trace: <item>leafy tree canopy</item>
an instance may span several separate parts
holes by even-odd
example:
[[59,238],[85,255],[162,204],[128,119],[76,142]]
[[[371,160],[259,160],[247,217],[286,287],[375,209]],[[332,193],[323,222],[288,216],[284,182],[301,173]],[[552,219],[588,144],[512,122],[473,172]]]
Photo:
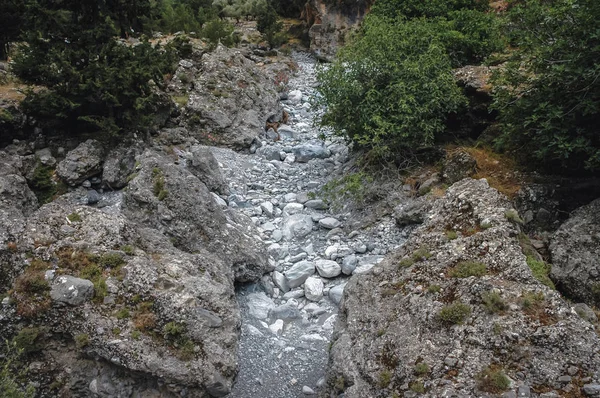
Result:
[[334,128],[337,133],[342,134],[358,145],[372,150],[383,157],[413,149],[427,147],[435,141],[437,134],[444,130],[446,115],[459,109],[466,102],[452,76],[450,60],[433,24],[425,23],[421,20],[406,21],[401,18],[393,19],[371,15],[366,17],[359,35],[340,51],[336,60],[331,66],[320,71],[317,76],[322,83],[318,89],[322,97],[321,101],[328,107],[322,120],[323,124]]
[[498,142],[501,148],[514,149],[529,163],[555,171],[559,168],[567,171],[600,170],[600,135],[598,129],[600,117],[600,35],[598,25],[600,18],[600,3],[596,0],[559,0],[555,1],[527,0],[516,3],[509,13],[509,25],[512,44],[516,46],[511,62],[496,75],[494,82],[496,87],[495,108],[499,111],[504,133]]
[[47,127],[75,134],[79,133],[101,131],[115,135],[125,129],[136,129],[148,124],[155,97],[150,81],[160,83],[172,65],[169,53],[152,46],[146,42],[133,46],[115,40],[120,31],[128,31],[144,14],[132,15],[133,10],[149,12],[148,0],[139,0],[131,2],[103,0],[67,0],[60,2],[49,0],[29,0],[26,17],[31,21],[31,29],[25,36],[27,44],[21,47],[13,66],[14,73],[25,82],[46,87],[29,93],[23,104],[23,109]]

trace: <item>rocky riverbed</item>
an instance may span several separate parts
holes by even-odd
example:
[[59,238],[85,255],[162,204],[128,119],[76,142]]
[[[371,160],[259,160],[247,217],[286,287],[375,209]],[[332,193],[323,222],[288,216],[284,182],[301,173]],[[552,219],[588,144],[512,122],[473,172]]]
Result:
[[322,188],[348,159],[348,149],[342,140],[318,129],[315,124],[320,112],[312,106],[315,94],[315,60],[306,54],[298,53],[292,55],[300,69],[289,81],[289,96],[281,102],[289,116],[288,123],[266,133],[259,145],[252,148],[253,154],[242,154],[230,150],[213,148],[213,152],[220,163],[231,190],[227,203],[253,219],[268,247],[275,270],[263,277],[260,283],[241,286],[236,291],[242,314],[242,332],[240,344],[240,371],[230,396],[242,398],[295,397],[317,393],[323,385],[330,341],[344,287],[351,275],[367,271],[384,258],[385,254],[402,244],[407,232],[399,229],[392,218],[381,219],[375,226],[359,231],[344,229],[351,214],[335,214],[321,196]]

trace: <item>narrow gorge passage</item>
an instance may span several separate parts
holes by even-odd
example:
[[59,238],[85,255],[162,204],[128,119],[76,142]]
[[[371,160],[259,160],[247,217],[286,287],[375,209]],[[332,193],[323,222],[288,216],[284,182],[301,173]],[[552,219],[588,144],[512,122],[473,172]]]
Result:
[[212,150],[221,165],[232,192],[228,204],[253,218],[269,248],[275,270],[263,277],[261,283],[238,287],[237,293],[242,315],[242,327],[239,354],[239,373],[230,398],[292,398],[317,393],[324,382],[330,340],[345,284],[352,274],[361,274],[383,259],[384,255],[402,243],[408,233],[399,229],[391,217],[382,219],[375,226],[359,231],[348,231],[344,224],[351,214],[334,214],[322,199],[320,191],[331,175],[348,160],[348,149],[340,138],[327,134],[323,142],[321,132],[313,125],[320,112],[310,107],[311,99],[316,95],[315,60],[306,53],[293,53],[300,70],[289,80],[290,97],[282,102],[289,115],[289,124],[279,127],[280,140],[265,138],[254,154],[241,154],[220,147]]

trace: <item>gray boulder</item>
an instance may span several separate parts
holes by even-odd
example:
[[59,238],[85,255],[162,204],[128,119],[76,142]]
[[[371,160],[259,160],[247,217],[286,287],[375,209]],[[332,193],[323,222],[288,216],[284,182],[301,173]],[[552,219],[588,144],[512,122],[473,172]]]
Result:
[[124,197],[124,212],[132,220],[160,231],[171,237],[177,247],[190,253],[206,250],[216,254],[234,269],[237,282],[246,282],[259,280],[269,267],[267,260],[266,247],[254,238],[260,234],[249,218],[231,209],[223,210],[214,199],[205,184],[188,170],[169,162],[168,158],[149,150],[139,157],[140,166],[137,175],[130,183]]
[[87,179],[102,172],[102,167],[104,151],[101,143],[95,140],[90,139],[80,144],[73,150],[67,153],[66,158],[59,163],[56,170],[58,176],[70,186],[77,186]]
[[292,152],[295,156],[296,162],[301,163],[305,163],[313,159],[323,159],[327,158],[331,156],[331,152],[325,147],[321,145],[309,144],[303,144],[292,148]]
[[50,296],[54,301],[65,303],[74,306],[80,305],[94,296],[94,286],[92,282],[86,279],[82,279],[67,275],[63,275],[58,277],[57,277],[51,287]]
[[282,229],[283,235],[287,240],[291,240],[295,238],[302,238],[308,235],[312,230],[313,224],[312,217],[308,215],[304,214],[295,214],[288,216],[284,217]]
[[403,226],[422,223],[426,214],[429,209],[429,205],[425,198],[419,198],[417,199],[407,199],[393,209],[393,216],[399,226]]
[[229,187],[224,178],[218,163],[211,150],[209,147],[197,145],[191,148],[190,153],[187,159],[187,165],[191,172],[206,185],[211,192],[215,192],[222,195],[229,195]]
[[135,158],[139,151],[132,147],[118,147],[109,152],[104,162],[102,174],[103,183],[109,188],[116,189],[120,189],[127,185],[129,176],[134,172],[136,163]]
[[307,278],[314,274],[315,270],[315,266],[314,263],[307,261],[300,261],[292,266],[290,269],[284,272],[289,288],[293,289],[300,286],[305,282]]
[[347,283],[343,283],[334,287],[329,290],[328,296],[331,300],[334,303],[339,305],[341,302],[346,284]]
[[50,148],[44,148],[35,152],[35,156],[43,166],[54,167],[56,164],[56,160],[52,155]]
[[[273,82],[254,62],[247,58],[238,50],[219,45],[214,51],[203,54],[196,67],[196,72],[193,77],[194,82],[184,113],[188,120],[195,120],[187,126],[191,135],[203,143],[226,146],[238,149],[248,149],[254,140],[263,132],[267,120],[270,116],[281,114],[276,89]],[[175,76],[180,72],[189,73],[181,66]]]
[[444,161],[443,168],[443,179],[448,184],[452,184],[465,178],[470,177],[476,173],[477,164],[473,156],[462,150],[449,153]]
[[551,275],[558,288],[571,298],[579,300],[591,305],[600,305],[600,198],[573,212],[568,220],[562,224],[558,230],[552,235],[549,246],[552,263]]
[[314,263],[319,274],[323,277],[328,278],[332,278],[338,276],[341,272],[341,268],[339,264],[335,261],[329,260],[318,260]]

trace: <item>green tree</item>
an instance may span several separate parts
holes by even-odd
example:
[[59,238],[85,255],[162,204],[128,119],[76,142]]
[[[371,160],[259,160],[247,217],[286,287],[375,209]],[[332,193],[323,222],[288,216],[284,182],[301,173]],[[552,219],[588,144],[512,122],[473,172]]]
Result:
[[17,76],[27,83],[45,86],[42,90],[30,91],[22,104],[24,110],[45,126],[73,134],[100,131],[114,135],[126,129],[136,130],[149,124],[156,97],[150,81],[161,83],[164,74],[171,70],[171,59],[170,54],[146,42],[131,46],[116,40],[119,30],[111,16],[119,11],[118,7],[102,0],[70,1],[37,0],[31,2],[27,15],[35,23],[26,35],[27,45],[21,47],[15,59],[13,70]]
[[24,26],[25,22],[23,17],[25,9],[25,4],[23,0],[2,0],[0,4],[0,60],[7,59],[9,47],[10,43],[18,39]]
[[271,48],[281,45],[285,42],[285,35],[281,32],[283,28],[283,24],[279,19],[277,13],[273,7],[267,4],[268,5],[262,7],[258,12],[256,26],[257,30],[261,33]]
[[495,107],[500,113],[503,133],[497,144],[502,148],[515,150],[525,160],[537,167],[542,166],[555,172],[560,168],[568,172],[587,170],[600,171],[600,135],[597,130],[600,117],[600,34],[597,26],[600,15],[600,3],[596,0],[558,0],[554,1],[526,0],[515,5],[509,13],[509,26],[512,30],[512,44],[519,47],[514,51],[512,61],[495,76],[494,83],[496,88]]
[[446,17],[452,12],[460,10],[474,10],[485,11],[489,8],[487,0],[379,0],[375,2],[370,14],[395,18],[394,17],[402,16],[410,19],[424,17],[430,18],[439,17]]
[[359,35],[340,51],[336,60],[330,67],[318,71],[318,78],[321,83],[318,89],[321,95],[321,102],[328,107],[322,119],[323,125],[332,127],[337,133],[345,136],[357,145],[373,151],[380,156],[388,156],[430,146],[434,143],[437,134],[445,129],[445,120],[447,115],[458,110],[466,101],[453,79],[449,58],[434,25],[417,20],[392,19],[371,15],[366,17]]

